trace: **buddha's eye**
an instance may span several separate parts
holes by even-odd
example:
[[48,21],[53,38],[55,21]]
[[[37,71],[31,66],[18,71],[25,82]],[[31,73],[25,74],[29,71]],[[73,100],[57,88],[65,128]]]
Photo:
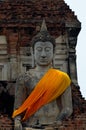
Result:
[[50,47],[46,47],[45,49],[48,53],[51,49]]
[[42,48],[40,47],[35,48],[38,50],[36,51],[42,51]]

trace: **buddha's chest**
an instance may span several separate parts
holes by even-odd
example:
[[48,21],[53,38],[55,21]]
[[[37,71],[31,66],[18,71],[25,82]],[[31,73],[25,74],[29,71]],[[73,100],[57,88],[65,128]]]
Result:
[[[40,109],[32,116],[31,117],[29,120],[29,123],[27,124],[32,125],[37,124],[37,122],[40,124],[44,124],[55,121],[58,113],[58,108],[56,102],[57,101],[54,101],[44,106]],[[25,85],[27,89],[27,94],[29,95],[33,90],[36,86],[39,81],[40,81],[43,76],[43,73],[33,73],[35,74],[32,73],[30,77],[30,79],[25,82]],[[41,87],[40,88],[41,90]]]

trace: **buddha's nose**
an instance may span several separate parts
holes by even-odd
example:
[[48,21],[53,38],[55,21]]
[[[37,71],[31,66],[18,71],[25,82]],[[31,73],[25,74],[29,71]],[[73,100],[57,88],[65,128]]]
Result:
[[41,57],[44,58],[46,57],[46,54],[44,50],[42,50]]

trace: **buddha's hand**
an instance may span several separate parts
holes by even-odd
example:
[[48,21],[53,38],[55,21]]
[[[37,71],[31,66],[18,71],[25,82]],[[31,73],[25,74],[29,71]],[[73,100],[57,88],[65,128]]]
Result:
[[61,126],[62,125],[62,121],[60,120],[54,122],[54,126]]
[[19,120],[15,120],[14,125],[14,130],[22,130],[22,125],[20,121]]

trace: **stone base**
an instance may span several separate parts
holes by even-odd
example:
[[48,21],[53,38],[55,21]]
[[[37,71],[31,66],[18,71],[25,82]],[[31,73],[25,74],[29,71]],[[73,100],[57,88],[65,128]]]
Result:
[[54,130],[54,128],[52,127],[46,127],[43,129],[31,128],[26,127],[22,129],[25,130]]

